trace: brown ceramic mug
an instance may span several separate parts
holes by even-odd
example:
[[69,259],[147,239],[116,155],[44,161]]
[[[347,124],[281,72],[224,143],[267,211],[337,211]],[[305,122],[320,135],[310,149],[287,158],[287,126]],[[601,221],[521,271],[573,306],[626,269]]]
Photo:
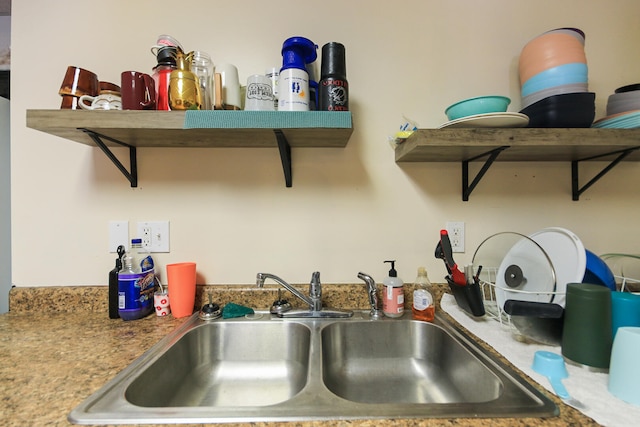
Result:
[[59,92],[60,95],[72,95],[78,97],[85,95],[96,96],[99,92],[99,81],[96,74],[88,70],[74,66],[68,66],[62,83]]
[[122,102],[122,110],[156,110],[155,82],[151,76],[147,74],[134,71],[126,71],[121,73],[121,87],[120,87]]

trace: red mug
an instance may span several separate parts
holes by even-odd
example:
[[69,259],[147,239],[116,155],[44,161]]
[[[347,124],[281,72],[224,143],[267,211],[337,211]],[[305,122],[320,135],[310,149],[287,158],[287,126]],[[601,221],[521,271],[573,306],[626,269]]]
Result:
[[134,71],[126,71],[121,73],[121,88],[122,110],[156,110],[155,82],[151,76],[147,74]]

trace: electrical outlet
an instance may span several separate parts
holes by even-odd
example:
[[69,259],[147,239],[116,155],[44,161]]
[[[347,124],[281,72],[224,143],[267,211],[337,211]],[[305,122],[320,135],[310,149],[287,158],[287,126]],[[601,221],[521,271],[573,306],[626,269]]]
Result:
[[446,228],[448,232],[451,243],[452,248],[452,252],[457,253],[465,253],[465,222],[446,222]]
[[108,227],[109,231],[109,253],[116,253],[118,245],[122,245],[126,248],[130,247],[129,246],[129,226],[128,221],[109,221]]
[[142,239],[142,246],[153,253],[166,253],[170,252],[169,247],[170,238],[169,235],[169,221],[144,221],[137,223],[137,229],[138,233],[137,237]]

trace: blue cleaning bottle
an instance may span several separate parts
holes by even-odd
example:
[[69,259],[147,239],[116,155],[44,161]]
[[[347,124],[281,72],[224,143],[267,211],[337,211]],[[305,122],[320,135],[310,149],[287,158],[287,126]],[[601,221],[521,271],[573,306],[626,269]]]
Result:
[[132,239],[130,250],[126,252],[122,258],[122,268],[118,273],[118,314],[124,320],[133,320],[145,317],[153,311],[153,296],[155,285],[154,263],[152,258],[148,252],[143,248],[141,239]]

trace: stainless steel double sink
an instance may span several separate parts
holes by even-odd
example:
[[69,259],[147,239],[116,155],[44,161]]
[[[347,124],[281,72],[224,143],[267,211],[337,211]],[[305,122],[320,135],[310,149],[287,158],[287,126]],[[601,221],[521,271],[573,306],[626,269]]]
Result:
[[346,419],[496,417],[547,417],[559,414],[556,405],[528,383],[516,372],[480,347],[457,327],[438,316],[434,324],[410,320],[410,313],[399,319],[370,320],[368,312],[362,311],[347,319],[283,319],[261,312],[251,318],[205,321],[199,320],[197,315],[168,335],[70,413],[69,420],[78,424],[207,423]]

